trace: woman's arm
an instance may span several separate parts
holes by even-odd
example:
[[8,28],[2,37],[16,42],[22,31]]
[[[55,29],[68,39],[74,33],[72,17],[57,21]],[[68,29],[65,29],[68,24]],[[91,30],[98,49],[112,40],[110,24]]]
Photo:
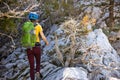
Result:
[[40,34],[43,40],[46,44],[47,45],[49,45],[49,43],[46,38],[42,30],[40,33]]

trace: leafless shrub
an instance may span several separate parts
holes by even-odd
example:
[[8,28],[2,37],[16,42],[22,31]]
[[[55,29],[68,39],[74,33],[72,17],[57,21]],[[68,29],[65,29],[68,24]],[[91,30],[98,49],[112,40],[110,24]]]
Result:
[[[81,31],[79,27],[80,27],[80,26],[77,21],[76,21],[72,19],[71,19],[62,24],[61,29],[65,30],[64,31],[67,35],[66,36],[66,40],[70,40],[70,45],[69,46],[67,45],[64,49],[63,48],[61,53],[60,51],[60,47],[59,49],[58,45],[54,46],[56,47],[56,52],[60,55],[66,54],[66,58],[65,56],[66,60],[64,62],[61,63],[64,63],[64,66],[69,66],[72,60],[74,60],[75,55],[76,51],[77,47],[78,48],[77,44],[78,45],[76,41],[76,36],[80,35],[82,34],[80,34],[76,31]],[[63,61],[63,57],[62,56],[60,57],[59,55],[59,58]],[[59,43],[56,42],[57,45]],[[57,39],[55,40],[57,41]]]
[[[86,36],[82,34],[82,28],[81,28],[82,26],[80,25],[80,21],[74,20],[75,19],[72,19],[68,20],[61,25],[61,29],[64,30],[65,35],[65,39],[66,41],[68,40],[70,41],[68,45],[66,45],[63,47],[59,47],[58,43],[57,42],[57,35],[56,38],[56,44],[55,49],[56,47],[56,53],[57,53],[59,58],[62,64],[63,62],[64,66],[73,66],[75,64],[80,62],[80,61],[84,64],[90,64],[91,66],[98,67],[98,66],[103,69],[109,70],[110,71],[118,69],[116,67],[112,68],[111,69],[111,64],[108,65],[110,66],[106,66],[102,64],[98,64],[97,62],[102,60],[103,57],[101,56],[102,57],[98,59],[94,59],[90,58],[93,54],[92,55],[93,50],[95,54],[96,52],[98,55],[102,54],[100,48],[99,50],[99,46],[93,44],[89,46],[86,43],[86,41],[82,41],[83,38],[86,39]],[[77,52],[79,52],[79,55],[77,55]],[[77,42],[77,39],[81,39],[79,40]],[[91,67],[89,66],[88,66],[89,68]]]
[[23,18],[23,14],[24,15],[29,12],[40,6],[41,2],[39,1],[40,2],[28,0],[23,1],[22,0],[15,2],[14,1],[14,5],[11,0],[11,4],[7,4],[10,2],[2,1],[1,2],[0,7],[2,5],[1,9],[0,10],[0,18],[4,17],[13,18]]

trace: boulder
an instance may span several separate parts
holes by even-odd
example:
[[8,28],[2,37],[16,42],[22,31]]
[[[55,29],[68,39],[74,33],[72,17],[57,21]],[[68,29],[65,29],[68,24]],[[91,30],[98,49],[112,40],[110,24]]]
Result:
[[52,73],[48,75],[44,80],[88,80],[87,75],[87,71],[84,69],[80,67],[74,68],[76,67],[72,67],[70,68],[63,68],[59,70],[52,72],[50,72]]

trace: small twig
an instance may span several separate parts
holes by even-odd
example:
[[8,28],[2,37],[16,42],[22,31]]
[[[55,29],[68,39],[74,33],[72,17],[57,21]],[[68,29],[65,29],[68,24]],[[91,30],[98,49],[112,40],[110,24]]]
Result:
[[4,2],[3,2],[7,7],[10,12],[11,10],[8,4]]
[[0,35],[2,35],[6,36],[10,38],[13,44],[14,46],[15,44],[15,43],[12,37],[12,36],[2,33],[0,33]]

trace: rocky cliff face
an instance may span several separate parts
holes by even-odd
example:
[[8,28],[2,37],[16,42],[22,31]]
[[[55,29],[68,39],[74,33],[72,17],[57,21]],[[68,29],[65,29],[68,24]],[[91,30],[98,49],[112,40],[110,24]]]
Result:
[[[88,6],[91,4],[100,4],[99,0],[98,2],[94,0],[89,1],[87,0],[83,1],[75,0],[76,2],[75,7],[80,7],[78,6],[83,5],[83,13],[82,13],[76,18],[80,20],[73,20],[66,26],[63,24],[58,25],[54,25],[46,32],[48,41],[49,39],[50,44],[49,46],[45,46],[44,42],[42,40],[41,42],[43,50],[41,62],[41,71],[40,71],[43,76],[43,80],[119,80],[120,78],[120,57],[116,51],[111,45],[109,42],[108,38],[104,33],[102,29],[100,29],[107,26],[105,21],[103,20],[109,16],[109,12],[105,12],[105,14],[101,13],[105,10],[97,6]],[[6,77],[7,79],[14,80],[30,80],[29,73],[29,64],[28,62],[26,53],[23,48],[18,47],[15,51],[5,58],[1,58],[0,73],[1,77]],[[82,34],[80,25],[79,23],[84,15],[84,13],[88,13],[90,12],[92,14],[91,17],[97,19],[96,23],[99,27],[100,28],[89,32],[86,34]],[[3,49],[3,51],[7,49],[6,47],[1,49]],[[100,2],[104,2],[106,1],[102,1]]]
[[[119,79],[120,73],[119,75],[120,63],[119,65],[120,58],[116,51],[114,49],[109,42],[107,37],[102,31],[102,29],[97,29],[92,32],[89,33],[89,34],[78,37],[77,35],[76,40],[78,40],[77,44],[81,44],[76,50],[74,57],[70,62],[69,69],[71,69],[73,69],[70,67],[73,67],[78,69],[79,66],[79,70],[76,71],[82,70],[86,75],[81,79],[86,80],[96,80],[103,79],[108,80],[112,79],[112,77]],[[69,46],[70,41],[68,37],[70,35],[64,34],[64,30],[60,30],[62,29],[60,28],[56,30],[57,35],[59,36],[58,38],[58,42],[60,50],[64,58],[63,64],[65,64],[67,58],[65,58],[66,54],[70,57],[72,57],[68,55],[71,54],[70,49],[66,52],[62,51],[63,49],[64,51],[66,47],[67,49],[70,45]],[[46,47],[44,49],[44,53],[50,53],[51,56],[49,57],[52,57],[50,61],[50,63],[54,62],[53,64],[58,65],[56,66],[60,65],[60,62],[56,60],[60,60],[59,58],[60,56],[56,54],[58,53],[53,50],[55,50],[55,47],[48,49],[50,48]],[[58,80],[62,79],[63,80],[67,80],[67,79],[72,77],[70,76],[65,76],[64,71],[60,74],[64,74],[59,78],[53,80]],[[73,80],[78,80],[82,78],[76,78],[72,76]],[[55,42],[51,40],[51,44],[49,45],[54,45],[55,43]],[[79,73],[78,73],[75,71],[76,74],[73,73],[73,76],[77,75],[79,75]],[[47,77],[44,79],[48,80],[51,78]],[[55,77],[57,74],[55,76],[53,75],[50,77]],[[81,73],[80,73],[81,76],[83,74]],[[69,70],[68,69],[68,74],[69,72]],[[82,69],[80,68],[81,66],[82,68]],[[52,73],[55,74],[55,72]],[[74,47],[73,49],[75,49]],[[56,59],[54,59],[55,57]],[[79,42],[80,41],[82,42]],[[54,52],[54,55],[53,53]],[[56,64],[55,63],[56,61]]]
[[[50,33],[47,38],[49,39],[50,45],[43,48],[43,51],[41,63],[41,74],[42,74],[44,78],[43,80],[98,80],[102,79],[107,80],[112,80],[114,77],[116,80],[120,79],[120,71],[119,73],[120,67],[120,62],[119,64],[120,59],[119,55],[117,53],[111,45],[108,40],[106,35],[102,32],[102,29],[97,29],[85,35],[81,35],[81,36],[76,38],[76,40],[79,40],[75,43],[77,44],[79,43],[80,45],[76,50],[74,57],[69,63],[70,63],[66,68],[65,63],[67,60],[66,55],[72,54],[71,53],[69,49],[65,54],[62,50],[64,48],[69,47],[68,45],[71,41],[66,37],[70,35],[68,35],[63,32],[65,31],[60,28],[62,27],[58,28],[58,26],[54,25],[51,29]],[[3,66],[4,71],[1,75],[9,79],[14,80],[29,80],[29,66],[26,54],[22,48],[19,48],[17,49],[5,59],[2,59],[1,64],[5,66]],[[54,39],[55,38],[54,34],[55,32],[58,37],[57,42],[58,40],[59,49],[63,56],[63,62],[60,61],[56,51],[55,49],[55,45],[56,43]],[[41,42],[42,45],[45,45],[43,44],[45,43]]]

